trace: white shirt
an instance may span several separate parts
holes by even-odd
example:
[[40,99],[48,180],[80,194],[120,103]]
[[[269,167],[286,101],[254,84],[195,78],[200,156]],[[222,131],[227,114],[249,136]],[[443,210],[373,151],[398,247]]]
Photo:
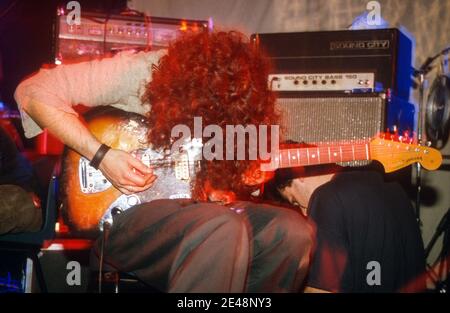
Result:
[[145,115],[150,109],[150,103],[142,103],[141,99],[145,91],[145,87],[152,77],[152,66],[158,64],[160,58],[165,54],[166,50],[135,53],[131,51],[120,53],[111,58],[73,64],[63,64],[51,69],[41,69],[37,73],[21,82],[15,92],[15,99],[18,104],[26,137],[30,138],[39,134],[43,131],[36,123],[24,110],[31,100],[55,107],[65,112],[79,116],[72,106],[82,104],[89,107],[108,105],[127,111]]

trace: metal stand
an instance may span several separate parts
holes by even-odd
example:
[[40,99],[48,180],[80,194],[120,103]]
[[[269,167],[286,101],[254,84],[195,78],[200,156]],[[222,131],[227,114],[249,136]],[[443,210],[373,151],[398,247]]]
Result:
[[[425,258],[428,259],[430,253],[436,243],[438,238],[443,234],[443,239],[442,248],[435,262],[430,266],[427,262],[427,276],[431,279],[435,286],[435,291],[441,293],[447,293],[450,282],[450,268],[449,264],[450,252],[450,209],[448,209],[439,223],[434,234],[425,250]],[[420,145],[423,141],[422,135],[425,135],[424,127],[428,127],[425,123],[425,113],[423,109],[424,103],[424,88],[425,76],[432,69],[431,64],[439,57],[450,52],[450,46],[436,55],[427,59],[420,69],[415,71],[414,75],[419,79],[419,92],[420,96],[418,126],[418,140]],[[418,163],[416,181],[417,187],[416,210],[416,215],[420,224],[420,202],[421,180],[421,169]],[[449,158],[444,156],[444,160]]]
[[[419,80],[419,107],[417,129],[417,140],[419,145],[423,144],[422,143],[423,137],[423,133],[425,118],[424,112],[423,106],[424,108],[424,87],[426,70],[421,68],[417,73]],[[421,217],[420,216],[421,194],[421,183],[422,185],[421,178],[422,170],[421,166],[418,161],[416,164],[416,196],[415,209],[416,219],[420,227],[422,227]]]
[[[443,50],[439,53],[433,57],[429,57],[419,69],[414,71],[414,76],[418,79],[419,97],[419,107],[417,127],[417,144],[422,145],[425,143],[429,144],[426,139],[425,124],[425,115],[426,111],[424,110],[425,102],[425,77],[432,69],[432,63],[438,58],[442,55],[448,52],[450,48],[448,48]],[[416,219],[420,226],[422,226],[420,215],[421,197],[421,186],[422,182],[421,177],[422,173],[422,169],[420,164],[416,162],[416,185],[417,193],[415,206],[416,210]]]
[[[450,252],[450,207],[442,218],[433,236],[430,241],[425,250],[425,256],[427,259],[438,238],[443,234],[443,240],[442,249],[433,265],[431,266],[427,263],[428,275],[433,282],[434,283],[436,292],[441,293],[447,293],[450,283],[450,268],[449,264]],[[435,269],[437,266],[437,274]]]

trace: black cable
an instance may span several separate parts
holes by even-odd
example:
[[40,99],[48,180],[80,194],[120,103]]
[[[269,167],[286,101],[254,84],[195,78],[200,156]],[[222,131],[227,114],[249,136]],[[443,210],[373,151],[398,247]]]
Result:
[[98,293],[102,293],[103,275],[103,268],[106,263],[110,269],[111,268],[115,270],[119,276],[119,282],[120,280],[120,273],[122,273],[132,277],[147,288],[154,290],[158,290],[154,287],[141,279],[133,272],[123,272],[115,265],[105,261],[104,256],[104,252],[106,244],[107,239],[109,234],[108,233],[111,226],[107,221],[103,226],[104,228],[101,235],[102,237],[100,245],[100,253],[96,254],[99,259],[98,287]]
[[427,259],[429,255],[437,240],[440,236],[450,225],[450,208],[449,208],[442,218],[438,225],[434,234],[430,241],[425,250],[425,255]]
[[426,74],[427,73],[432,69],[431,64],[439,57],[450,52],[450,46],[448,47],[443,49],[442,51],[435,55],[431,57],[428,57],[425,61],[420,67],[419,69],[415,69],[413,75],[416,77],[422,73]]
[[106,221],[103,226],[104,228],[101,235],[102,237],[101,242],[99,262],[99,266],[98,285],[98,293],[102,293],[102,284],[103,272],[104,256],[104,252],[107,236],[107,232],[109,229],[109,225]]

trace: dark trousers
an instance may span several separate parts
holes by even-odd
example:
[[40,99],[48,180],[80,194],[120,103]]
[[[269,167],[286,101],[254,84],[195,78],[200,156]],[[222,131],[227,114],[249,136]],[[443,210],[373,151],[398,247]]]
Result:
[[[109,233],[105,248],[105,262],[124,272],[132,272],[142,280],[163,291],[174,292],[296,292],[300,290],[309,265],[313,234],[311,228],[298,212],[280,207],[244,202],[240,202],[225,206],[209,203],[184,202],[175,200],[157,200],[133,207],[116,217]],[[94,251],[98,254],[99,240]]]

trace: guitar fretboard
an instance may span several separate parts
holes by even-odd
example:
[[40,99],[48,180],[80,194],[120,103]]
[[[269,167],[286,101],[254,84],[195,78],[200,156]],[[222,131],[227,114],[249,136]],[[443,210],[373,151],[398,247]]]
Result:
[[279,153],[278,168],[283,168],[301,166],[315,165],[345,162],[360,160],[370,160],[370,156],[369,141],[359,142],[331,143],[329,144],[325,143],[321,143],[314,147],[280,149]]

